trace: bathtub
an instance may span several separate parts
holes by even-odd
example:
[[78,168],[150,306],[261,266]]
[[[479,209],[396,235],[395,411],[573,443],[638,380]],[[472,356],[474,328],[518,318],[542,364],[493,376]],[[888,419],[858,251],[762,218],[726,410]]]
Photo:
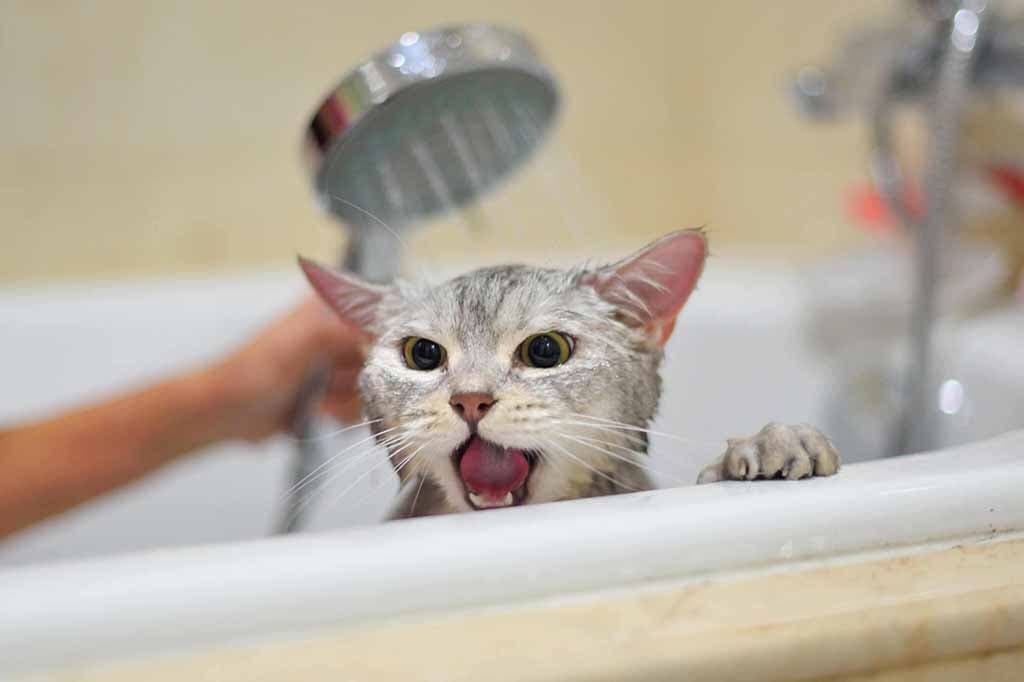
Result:
[[[936,453],[850,464],[831,479],[687,486],[728,437],[752,433],[769,420],[822,423],[834,391],[835,361],[807,347],[807,282],[794,270],[714,260],[667,348],[665,396],[655,429],[690,439],[654,438],[651,462],[667,489],[631,495],[373,526],[396,488],[385,467],[339,501],[326,491],[306,535],[266,539],[280,505],[292,444],[283,437],[258,447],[225,444],[114,495],[34,528],[0,546],[0,679],[40,675],[47,679],[364,679],[479,679],[488,645],[514,634],[535,647],[503,655],[504,672],[487,669],[491,679],[622,679],[630,670],[700,679],[785,679],[881,670],[945,657],[1017,652],[1024,643],[1024,580],[1014,568],[1024,557],[1024,432],[1005,432],[1006,420],[979,420],[969,444]],[[27,418],[150,379],[226,351],[306,291],[295,274],[266,274],[232,278],[3,292],[1,420]],[[963,365],[975,384],[1021,387],[1020,312],[1010,309],[958,330],[958,347],[984,347]],[[444,643],[472,632],[477,651],[445,658]],[[411,674],[392,653],[408,643],[427,667]],[[556,637],[567,659],[535,655],[545,636]],[[740,651],[728,645],[753,633],[764,633]],[[792,591],[794,575],[807,582],[807,599]],[[346,434],[327,441],[339,448],[359,435]],[[624,654],[614,644],[644,642]]]
[[[5,386],[0,393],[0,424],[30,418],[137,385],[223,354],[305,294],[308,287],[297,273],[285,272],[225,278],[73,286],[0,292],[0,372]],[[785,268],[760,270],[753,278],[749,266],[715,259],[684,313],[667,350],[665,394],[655,428],[692,439],[692,444],[654,436],[652,464],[666,485],[692,484],[700,467],[720,452],[726,437],[756,432],[767,420],[818,422],[828,389],[828,371],[805,349],[800,280]],[[0,544],[0,566],[158,547],[264,537],[273,526],[285,488],[293,442],[283,436],[259,446],[230,443],[184,461],[143,482]],[[362,485],[335,500],[348,481],[340,481],[313,510],[310,529],[324,530],[379,520],[394,489],[393,477],[381,466]],[[323,439],[326,452],[335,452],[366,436],[361,431]],[[322,431],[329,435],[335,425],[325,424]]]

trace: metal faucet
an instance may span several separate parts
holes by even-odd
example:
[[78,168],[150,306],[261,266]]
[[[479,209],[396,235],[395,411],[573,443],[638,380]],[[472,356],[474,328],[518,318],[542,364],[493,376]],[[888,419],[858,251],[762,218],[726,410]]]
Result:
[[[870,169],[873,181],[889,207],[914,236],[914,288],[910,315],[909,358],[899,392],[900,412],[889,441],[889,456],[931,449],[936,445],[930,389],[939,267],[957,223],[954,187],[961,145],[963,112],[973,88],[1024,85],[1024,19],[1003,17],[984,0],[916,0],[901,23],[857,32],[844,48],[839,59],[829,69],[805,65],[794,78],[793,90],[800,109],[812,119],[825,120],[850,112],[863,113],[871,130],[872,146]],[[928,133],[924,179],[924,216],[917,217],[905,202],[904,175],[893,151],[891,121],[896,104],[912,103],[927,107]]]

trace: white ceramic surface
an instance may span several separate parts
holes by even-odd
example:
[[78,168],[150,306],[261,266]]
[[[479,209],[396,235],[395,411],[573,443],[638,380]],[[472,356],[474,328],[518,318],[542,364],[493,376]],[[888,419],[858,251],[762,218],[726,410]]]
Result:
[[1024,431],[946,452],[855,464],[830,479],[718,484],[454,516],[423,519],[296,537],[149,552],[129,556],[9,569],[0,573],[0,677],[51,667],[178,650],[252,637],[265,637],[431,610],[513,603],[525,599],[706,574],[779,562],[1024,530]]

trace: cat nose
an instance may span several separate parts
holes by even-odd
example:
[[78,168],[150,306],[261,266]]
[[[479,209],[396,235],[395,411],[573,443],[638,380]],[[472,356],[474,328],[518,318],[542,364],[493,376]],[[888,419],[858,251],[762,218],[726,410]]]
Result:
[[485,414],[489,411],[496,401],[491,395],[484,393],[464,393],[453,395],[449,402],[454,411],[465,420],[472,424],[481,420]]

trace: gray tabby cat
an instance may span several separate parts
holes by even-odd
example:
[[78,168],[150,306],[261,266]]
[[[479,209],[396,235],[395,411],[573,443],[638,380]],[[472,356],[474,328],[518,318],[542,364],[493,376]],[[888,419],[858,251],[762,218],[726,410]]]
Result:
[[[605,267],[562,270],[522,266],[484,268],[431,287],[404,283],[377,287],[302,259],[301,264],[312,286],[343,320],[372,339],[359,385],[367,417],[405,487],[417,489],[395,516],[429,515],[620,493],[653,488],[644,467],[636,465],[647,451],[646,428],[656,411],[662,386],[658,369],[677,316],[699,279],[708,249],[701,231],[681,231],[666,236],[620,262]],[[770,424],[753,437],[729,440],[726,452],[702,471],[698,483],[729,479],[786,478],[833,475],[839,469],[839,455],[827,437],[811,427]]]

